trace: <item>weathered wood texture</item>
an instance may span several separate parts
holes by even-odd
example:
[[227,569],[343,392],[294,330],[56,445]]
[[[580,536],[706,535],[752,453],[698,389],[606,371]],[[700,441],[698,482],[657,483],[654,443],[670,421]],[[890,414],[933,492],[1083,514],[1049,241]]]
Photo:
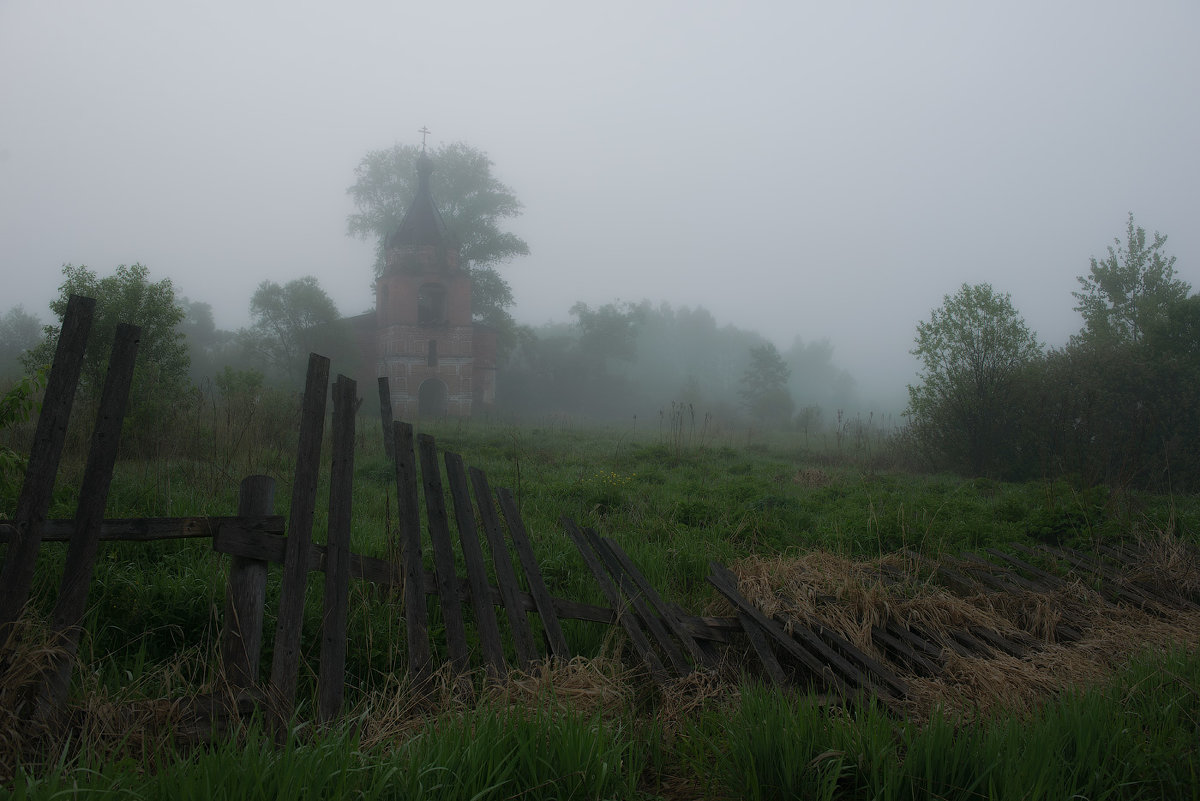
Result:
[[58,650],[46,674],[37,714],[43,719],[57,718],[66,700],[72,668],[78,650],[80,633],[79,627],[84,615],[98,547],[98,537],[110,487],[139,344],[140,331],[138,327],[122,323],[117,326],[111,355],[80,490],[75,519],[75,530],[67,550],[66,561],[57,599],[51,618],[52,639]]
[[552,656],[567,661],[571,655],[554,606],[533,553],[525,526],[514,498],[508,488],[499,488],[496,493],[509,530],[509,535],[523,570],[529,590],[534,598]]
[[456,587],[457,581],[451,537],[435,443],[431,435],[423,434],[418,437],[428,528],[430,533],[442,620],[446,634],[448,652],[456,672],[461,673],[467,670],[469,663],[461,601]]
[[17,502],[12,535],[0,575],[0,643],[9,642],[11,627],[21,614],[27,601],[42,537],[42,529],[52,496],[68,423],[82,366],[84,353],[94,315],[95,299],[72,295],[69,300],[60,331],[54,360],[50,370],[23,483]]
[[[262,641],[268,562],[260,558],[236,555],[231,557],[226,593],[224,624],[221,641],[222,660],[226,679],[235,693],[257,685]],[[238,514],[246,518],[262,517],[272,514],[274,507],[275,479],[265,475],[253,475],[242,480],[239,490]]]
[[[212,539],[222,526],[231,525],[250,530],[280,535],[284,533],[284,516],[273,515],[233,516],[167,518],[115,518],[102,521],[98,536],[100,542],[116,541],[141,542],[196,538]],[[42,542],[70,542],[75,526],[74,519],[51,519],[44,522]],[[8,543],[16,527],[15,523],[0,520],[0,544]]]
[[272,665],[268,690],[276,725],[286,723],[293,713],[300,660],[299,649],[308,576],[307,559],[312,530],[327,398],[329,391],[329,359],[310,353],[301,413],[301,421],[290,511],[279,610],[276,627]]
[[393,412],[392,408],[389,381],[387,377],[378,377],[377,382],[378,396],[380,407],[380,415],[385,452],[389,460],[394,459]]
[[398,420],[393,427],[398,509],[403,576],[405,621],[409,671],[415,676],[424,676],[432,668],[432,654],[428,638],[428,619],[421,543],[418,484],[412,425]]
[[347,646],[350,538],[352,517],[355,417],[357,403],[356,382],[339,374],[333,390],[332,462],[330,483],[320,659],[318,678],[318,719],[322,722],[330,722],[338,717],[343,703]]
[[491,549],[498,588],[513,636],[515,649],[520,667],[525,668],[532,664],[538,656],[526,610],[518,600],[521,594],[515,571],[505,543],[495,504],[487,479],[483,472],[472,467],[469,471],[483,528]]
[[467,476],[462,457],[458,454],[447,452],[444,456],[448,482],[469,582],[472,608],[485,663],[492,675],[502,675],[505,671],[505,662],[500,631],[497,623],[491,589],[488,580],[487,571],[467,482]]

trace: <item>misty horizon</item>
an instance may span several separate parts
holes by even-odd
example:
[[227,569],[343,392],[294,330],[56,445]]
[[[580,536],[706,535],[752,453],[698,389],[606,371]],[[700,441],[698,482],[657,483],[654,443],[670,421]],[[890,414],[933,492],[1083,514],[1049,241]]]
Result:
[[863,403],[896,401],[918,370],[910,351],[916,323],[963,283],[988,282],[1005,294],[1049,346],[1062,345],[1082,325],[1071,293],[1093,257],[1103,257],[1132,212],[1140,226],[1167,234],[1180,278],[1199,285],[1197,215],[1200,58],[1192,46],[1200,9],[1185,4],[971,7],[948,3],[853,8],[618,6],[597,10],[535,5],[397,8],[384,4],[296,7],[286,16],[230,4],[193,9],[120,2],[73,8],[69,16],[33,3],[6,3],[0,17],[0,279],[6,289],[0,312],[18,304],[47,322],[64,263],[85,264],[104,276],[120,264],[143,263],[153,279],[172,278],[178,295],[212,305],[217,327],[233,330],[249,323],[249,298],[259,283],[314,275],[347,317],[371,308],[375,243],[345,236],[354,169],[367,151],[420,141],[419,128],[431,128],[430,147],[460,141],[489,153],[495,174],[524,204],[524,214],[504,226],[529,242],[532,253],[501,268],[515,295],[514,318],[530,326],[568,322],[573,303],[642,302],[709,310],[719,323],[758,332],[781,348],[829,339],[835,364],[855,377]]

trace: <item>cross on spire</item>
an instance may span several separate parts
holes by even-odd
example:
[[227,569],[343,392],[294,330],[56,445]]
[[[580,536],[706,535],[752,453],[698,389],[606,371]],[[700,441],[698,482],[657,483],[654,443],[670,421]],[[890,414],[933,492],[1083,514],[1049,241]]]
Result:
[[422,134],[422,152],[425,152],[426,148],[426,137],[430,132],[426,125],[417,131]]

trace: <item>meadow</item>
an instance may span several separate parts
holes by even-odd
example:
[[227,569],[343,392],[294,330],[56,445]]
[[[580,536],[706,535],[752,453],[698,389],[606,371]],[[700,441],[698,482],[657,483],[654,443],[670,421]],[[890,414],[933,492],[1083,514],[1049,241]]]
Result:
[[[432,695],[416,694],[406,678],[400,600],[362,584],[352,588],[347,717],[329,728],[311,725],[313,675],[303,675],[298,721],[281,744],[255,718],[201,747],[180,742],[189,700],[216,688],[216,642],[227,561],[203,541],[103,545],[73,689],[71,737],[42,743],[13,731],[14,709],[33,663],[6,665],[1,769],[8,798],[49,798],[87,789],[132,798],[276,798],[281,796],[395,798],[1195,798],[1200,796],[1200,626],[1175,641],[1130,638],[1127,648],[1096,655],[1086,671],[1039,685],[1019,703],[927,708],[909,716],[873,703],[834,704],[800,690],[767,687],[749,664],[657,687],[624,652],[616,628],[568,620],[566,634],[579,659],[496,680],[443,681]],[[564,514],[617,540],[665,596],[693,614],[729,614],[706,581],[710,559],[734,567],[820,556],[867,562],[908,547],[929,557],[1020,542],[1088,543],[1137,539],[1200,544],[1200,499],[1057,481],[1013,483],[920,473],[909,462],[902,434],[869,429],[813,435],[699,426],[665,413],[659,420],[600,426],[560,419],[521,423],[477,420],[417,426],[516,495],[551,594],[594,604],[604,601],[558,521]],[[257,472],[277,477],[276,512],[288,510],[296,413],[287,402],[245,405],[210,399],[183,414],[170,437],[131,437],[117,467],[107,517],[233,515],[239,478]],[[395,480],[381,444],[378,418],[358,418],[352,548],[362,554],[395,559]],[[83,465],[84,436],[75,431],[69,441],[50,516],[71,517]],[[48,612],[62,559],[62,545],[44,544],[26,641],[36,645],[37,619]],[[314,664],[322,583],[311,578],[304,650]],[[11,516],[15,488],[0,493],[0,517]],[[318,490],[317,540],[328,485]],[[16,446],[27,432],[5,433]]]

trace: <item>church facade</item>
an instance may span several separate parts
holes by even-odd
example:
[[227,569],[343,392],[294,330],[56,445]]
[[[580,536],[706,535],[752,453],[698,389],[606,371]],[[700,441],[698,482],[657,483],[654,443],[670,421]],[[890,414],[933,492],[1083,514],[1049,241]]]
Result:
[[461,264],[459,249],[448,235],[429,188],[434,166],[424,153],[418,161],[418,190],[402,221],[384,242],[385,266],[376,283],[375,337],[376,375],[388,379],[393,414],[399,419],[463,417],[489,409],[494,404],[496,377],[496,335],[493,329],[472,322],[470,273],[466,265]]

